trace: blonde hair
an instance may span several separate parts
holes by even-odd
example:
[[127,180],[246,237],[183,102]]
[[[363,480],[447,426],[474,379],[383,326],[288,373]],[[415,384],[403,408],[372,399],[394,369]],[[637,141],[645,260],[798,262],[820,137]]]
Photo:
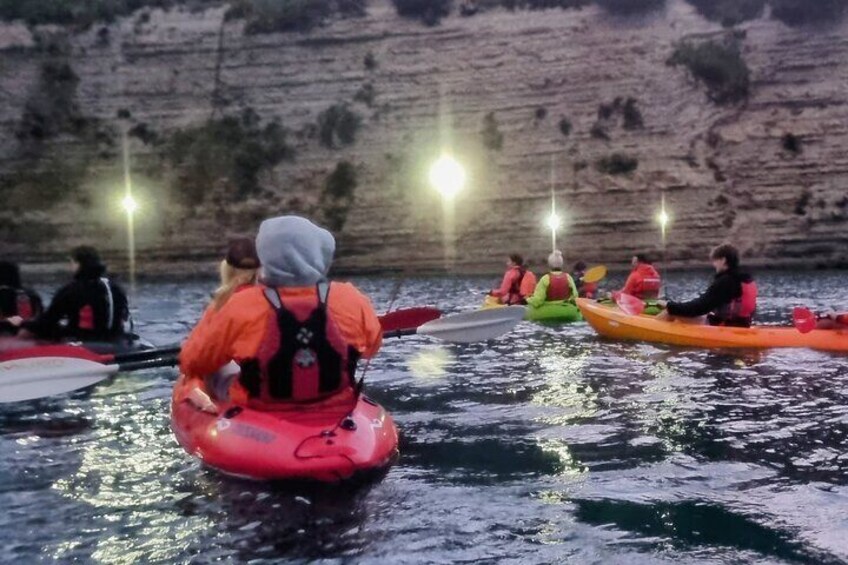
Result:
[[220,263],[220,273],[221,285],[213,292],[212,304],[215,310],[220,310],[239,286],[255,284],[257,280],[258,269],[240,269],[232,266],[224,260]]

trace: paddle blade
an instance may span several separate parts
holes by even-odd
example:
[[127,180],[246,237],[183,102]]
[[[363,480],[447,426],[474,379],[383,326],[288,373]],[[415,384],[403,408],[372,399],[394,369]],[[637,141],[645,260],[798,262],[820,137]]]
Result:
[[582,279],[584,283],[594,283],[598,282],[606,277],[607,273],[607,269],[604,265],[600,265],[591,268],[586,271],[583,276]]
[[615,296],[616,305],[626,314],[633,316],[637,316],[642,314],[645,308],[644,302],[640,299],[631,295],[623,293],[617,293]]
[[444,317],[427,323],[419,327],[416,333],[455,343],[468,343],[484,341],[496,338],[512,329],[518,322],[522,320],[526,312],[526,308],[522,306],[507,306],[500,308],[467,312]]
[[414,329],[426,323],[441,317],[441,310],[431,307],[417,307],[415,308],[401,309],[391,312],[379,317],[384,334],[385,333]]
[[805,334],[816,328],[817,324],[817,319],[815,314],[807,308],[801,307],[795,307],[793,310],[793,322],[795,327],[800,333]]
[[62,394],[91,386],[116,373],[120,370],[117,365],[106,365],[86,359],[59,357],[37,357],[0,362],[0,403],[14,402],[47,397]]

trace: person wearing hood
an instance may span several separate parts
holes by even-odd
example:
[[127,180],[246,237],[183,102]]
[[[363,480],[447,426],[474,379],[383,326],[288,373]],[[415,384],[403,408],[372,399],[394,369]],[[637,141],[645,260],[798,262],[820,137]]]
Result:
[[757,302],[757,287],[752,277],[740,269],[739,253],[735,247],[727,243],[718,246],[711,251],[710,258],[716,273],[711,284],[703,294],[689,302],[659,301],[659,305],[666,308],[666,312],[661,315],[665,318],[677,317],[691,319],[707,316],[707,322],[711,325],[742,327],[750,327]]
[[560,301],[567,301],[574,304],[578,295],[577,287],[571,275],[563,272],[564,261],[561,251],[557,250],[549,254],[548,261],[550,272],[544,275],[539,281],[532,296],[527,299],[527,305],[537,308],[547,302]]
[[229,389],[229,401],[260,410],[274,410],[294,403],[354,399],[356,363],[361,357],[374,357],[382,342],[382,327],[369,299],[349,283],[329,282],[327,276],[335,250],[335,240],[330,233],[302,217],[282,216],[262,221],[256,240],[256,251],[261,264],[259,284],[233,294],[204,327],[194,330],[183,346],[180,358],[180,369],[189,378],[205,378],[233,360],[240,370]]
[[615,300],[618,294],[626,294],[634,296],[643,300],[658,299],[661,286],[661,278],[659,273],[653,266],[651,261],[647,255],[643,254],[635,254],[630,261],[633,268],[627,279],[624,287],[620,290],[612,293],[612,298]]
[[17,329],[11,321],[25,321],[30,320],[40,315],[43,309],[41,298],[34,290],[23,287],[21,280],[18,264],[8,261],[0,261],[0,333],[16,333]]
[[47,309],[42,315],[31,321],[16,320],[17,325],[38,337],[48,339],[70,338],[86,341],[108,341],[123,336],[125,332],[124,325],[129,319],[129,311],[127,298],[122,288],[107,276],[106,267],[102,262],[98,253],[92,246],[79,246],[71,251],[71,263],[74,274],[72,281],[58,290]]

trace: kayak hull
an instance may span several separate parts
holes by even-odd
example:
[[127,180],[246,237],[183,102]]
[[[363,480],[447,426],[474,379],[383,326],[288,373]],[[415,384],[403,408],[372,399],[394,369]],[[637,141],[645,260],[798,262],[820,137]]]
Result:
[[689,324],[679,321],[659,320],[651,316],[629,316],[616,308],[604,306],[590,299],[578,299],[577,303],[584,317],[599,335],[612,339],[650,342],[692,347],[711,348],[748,348],[755,349],[778,348],[809,348],[830,351],[848,352],[848,329],[818,330],[803,335],[793,327],[757,326],[742,328]]
[[[553,301],[544,303],[538,307],[527,306],[526,312],[524,320],[547,324],[573,323],[583,320],[580,311],[576,305],[572,303],[563,301]],[[505,305],[498,302],[498,300],[490,296],[487,296],[482,307],[483,310],[506,307]]]
[[[197,380],[180,377],[172,398],[171,426],[180,445],[191,455],[198,458],[204,465],[229,475],[258,480],[312,480],[324,482],[337,482],[361,474],[386,468],[396,459],[398,452],[398,434],[393,419],[383,408],[366,397],[360,395],[352,411],[353,395],[336,401],[278,411],[260,411],[224,403],[215,403],[216,414],[199,409],[191,399],[191,388],[200,388]],[[349,420],[339,425],[349,415]]]

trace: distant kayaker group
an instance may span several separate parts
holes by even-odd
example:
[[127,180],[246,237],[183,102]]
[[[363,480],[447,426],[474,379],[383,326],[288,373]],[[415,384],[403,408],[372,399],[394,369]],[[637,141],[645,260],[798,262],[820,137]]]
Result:
[[489,293],[491,298],[505,305],[528,305],[531,309],[554,303],[576,303],[576,298],[598,298],[602,301],[617,302],[624,296],[640,299],[650,309],[645,312],[656,314],[659,319],[679,319],[692,323],[703,323],[719,326],[750,327],[757,304],[757,287],[751,275],[741,268],[738,250],[731,244],[725,243],[713,248],[709,257],[715,271],[714,277],[706,290],[697,298],[683,302],[660,299],[662,288],[662,277],[646,253],[636,253],[631,260],[632,269],[622,288],[599,296],[597,283],[584,281],[587,264],[581,260],[575,264],[571,274],[563,271],[563,253],[557,249],[547,257],[548,272],[537,281],[537,276],[528,268],[521,254],[512,254],[507,259],[507,268],[500,286]]

